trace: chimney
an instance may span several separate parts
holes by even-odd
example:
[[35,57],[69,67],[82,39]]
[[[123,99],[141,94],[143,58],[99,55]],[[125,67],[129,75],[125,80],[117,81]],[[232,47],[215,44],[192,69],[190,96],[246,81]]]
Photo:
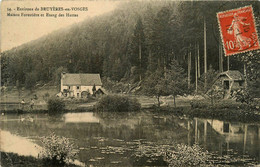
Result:
[[66,72],[62,72],[61,75],[61,79],[64,79],[65,77]]

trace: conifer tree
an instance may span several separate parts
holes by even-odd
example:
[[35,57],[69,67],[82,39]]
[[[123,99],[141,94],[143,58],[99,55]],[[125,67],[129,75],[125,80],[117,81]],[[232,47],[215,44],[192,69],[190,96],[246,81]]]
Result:
[[139,79],[141,82],[142,78],[142,74],[145,72],[147,64],[147,57],[146,52],[145,39],[143,23],[142,22],[141,17],[139,17],[137,21],[131,43],[130,54],[131,58],[130,56],[131,65],[134,66],[136,66],[138,70]]
[[175,100],[177,95],[183,95],[188,92],[187,87],[187,78],[184,70],[179,64],[176,60],[173,59],[171,62],[170,67],[171,68],[167,70],[167,74],[166,79],[168,83],[167,86],[167,94],[169,94],[173,96],[174,100],[174,105],[176,108],[176,100]]

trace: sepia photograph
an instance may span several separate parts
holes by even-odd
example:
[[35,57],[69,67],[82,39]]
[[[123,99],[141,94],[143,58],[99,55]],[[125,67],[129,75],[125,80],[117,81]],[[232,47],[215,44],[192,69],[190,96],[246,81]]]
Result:
[[145,167],[149,166],[180,167],[260,167],[260,45],[259,41],[260,23],[260,1],[167,0],[20,0],[0,0],[1,8],[0,27],[0,76],[0,167],[132,167],[136,166]]

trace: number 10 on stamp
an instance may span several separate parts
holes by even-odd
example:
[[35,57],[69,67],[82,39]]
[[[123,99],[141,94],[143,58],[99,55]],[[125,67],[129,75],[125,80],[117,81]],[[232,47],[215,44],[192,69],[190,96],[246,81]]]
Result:
[[224,48],[225,55],[228,56],[254,50],[260,49],[259,44],[258,37],[255,25],[255,23],[252,6],[247,6],[240,8],[226,11],[217,13],[218,22],[221,36]]

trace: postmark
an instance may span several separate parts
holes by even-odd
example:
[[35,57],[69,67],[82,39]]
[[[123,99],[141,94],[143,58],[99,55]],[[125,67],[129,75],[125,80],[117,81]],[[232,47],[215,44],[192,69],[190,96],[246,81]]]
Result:
[[247,6],[240,8],[221,12],[217,13],[218,22],[223,45],[224,49],[225,55],[228,56],[245,52],[253,50],[256,50],[260,48],[259,45],[258,37],[255,25],[255,21],[253,13],[253,9],[252,6]]

